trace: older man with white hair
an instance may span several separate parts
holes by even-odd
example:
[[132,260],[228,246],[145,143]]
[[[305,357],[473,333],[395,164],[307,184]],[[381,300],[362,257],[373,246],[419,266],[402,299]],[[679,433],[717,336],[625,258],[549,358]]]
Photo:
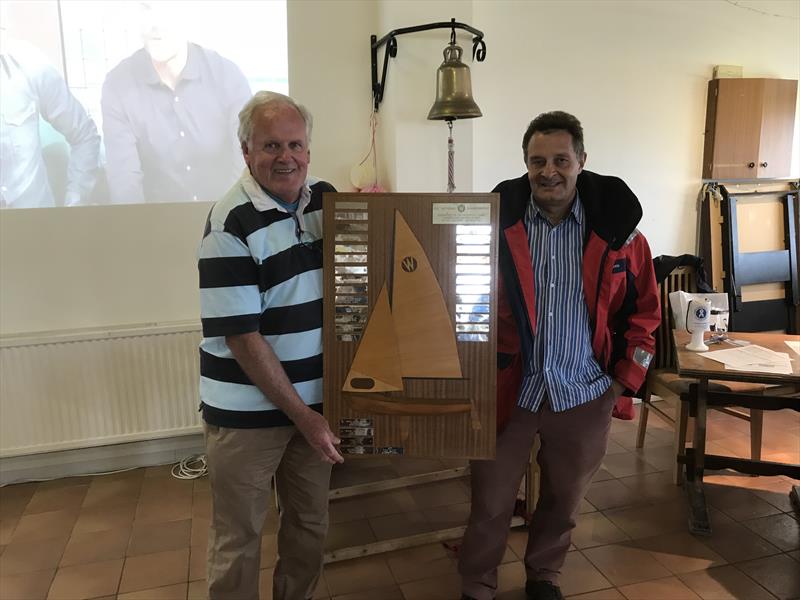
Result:
[[335,190],[329,183],[308,179],[312,117],[304,107],[285,95],[259,91],[240,112],[238,134],[247,167],[237,182],[210,212],[199,251],[201,313],[204,337],[200,347],[201,373],[200,394],[213,499],[213,510],[208,553],[208,583],[210,600],[258,598],[261,532],[270,501],[270,482],[274,474],[281,511],[278,535],[278,558],[273,577],[273,599],[287,600],[311,599],[321,571],[324,541],[328,524],[328,493],[331,464],[343,460],[336,447],[339,442],[322,416],[322,193]]

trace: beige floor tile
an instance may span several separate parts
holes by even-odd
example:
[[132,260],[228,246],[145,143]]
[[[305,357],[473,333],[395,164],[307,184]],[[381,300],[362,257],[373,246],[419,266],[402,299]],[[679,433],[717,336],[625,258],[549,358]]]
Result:
[[28,542],[66,536],[70,534],[77,519],[78,513],[76,509],[67,509],[26,515],[22,515],[11,537],[10,543],[19,542]]
[[123,559],[116,559],[107,561],[63,567],[59,568],[55,575],[47,597],[50,600],[79,600],[114,594],[117,590],[123,565]]
[[189,547],[181,550],[175,550],[126,558],[119,587],[119,593],[124,593],[165,586],[186,582],[188,575]]
[[640,539],[635,542],[637,546],[648,551],[673,574],[685,573],[720,566],[726,563],[725,559],[695,537],[686,532],[681,532],[650,538]]
[[630,539],[628,535],[618,527],[608,518],[601,512],[581,514],[576,519],[576,526],[572,533],[572,543],[578,548],[587,548],[612,543],[621,542]]
[[438,542],[417,547],[394,551],[384,555],[395,582],[400,583],[456,572],[457,564],[455,558]]
[[719,509],[736,521],[741,521],[771,515],[780,512],[778,508],[758,496],[749,490],[740,488],[715,484],[705,484],[704,491],[708,504]]
[[614,479],[614,475],[609,472],[608,470],[601,466],[592,478],[591,482],[604,481]]
[[99,562],[107,560],[124,558],[130,536],[130,529],[117,529],[103,531],[74,534],[70,537],[61,559],[60,566],[64,567],[73,565]]
[[447,505],[453,505],[467,503],[469,502],[469,491],[462,481],[458,480],[446,480],[420,485],[416,485],[408,489],[418,509],[424,509]]
[[211,518],[212,510],[212,498],[210,490],[205,492],[194,493],[192,497],[192,518]]
[[206,578],[207,566],[207,545],[190,546],[189,570],[188,579],[190,581],[203,580]]
[[0,519],[0,545],[5,545],[10,542],[15,528],[19,521],[19,516],[6,519]]
[[326,551],[329,551],[356,546],[359,546],[377,541],[377,540],[368,520],[360,520],[351,522],[334,524],[329,526],[328,532],[325,544]]
[[649,537],[679,531],[685,531],[687,527],[688,512],[686,502],[674,502],[674,503],[609,510],[603,513],[618,527],[633,539]]
[[21,484],[11,485],[0,488],[0,519],[18,518],[24,511],[28,503],[38,488],[38,483],[29,483],[27,484]]
[[88,482],[83,484],[64,487],[50,488],[39,488],[31,498],[25,509],[24,514],[33,514],[68,509],[79,509],[89,488]]
[[360,559],[340,562],[326,565],[324,571],[324,579],[330,594],[334,596],[380,588],[393,581],[391,570],[383,556],[377,555]]
[[727,523],[714,526],[712,535],[702,539],[703,543],[723,557],[727,562],[732,563],[759,558],[780,553],[780,549],[775,546],[740,523]]
[[425,509],[422,511],[432,530],[437,530],[453,528],[467,525],[470,513],[470,502]]
[[781,512],[789,512],[793,510],[788,492],[784,491],[763,490],[753,489],[752,493],[774,506]]
[[527,527],[518,527],[511,530],[507,539],[507,546],[518,559],[523,560],[529,536],[529,532]]
[[776,555],[737,564],[737,567],[771,593],[781,599],[794,599],[800,597],[800,571],[797,567],[797,563],[791,558],[785,555]]
[[190,546],[191,520],[187,519],[178,521],[171,521],[160,523],[154,523],[135,521],[131,535],[127,553],[128,556],[134,556],[184,548]]
[[608,455],[603,459],[602,466],[615,477],[619,478],[639,474],[643,474],[657,471],[658,469],[651,465],[642,458],[632,453]]
[[498,593],[524,589],[526,581],[526,573],[524,565],[520,560],[499,565],[497,572],[497,589]]
[[333,499],[329,505],[329,518],[331,524],[336,524],[360,520],[366,518],[364,501],[362,497],[348,497],[350,498]]
[[117,529],[130,529],[132,525],[136,509],[136,503],[119,504],[114,503],[108,506],[101,504],[96,505],[90,508],[84,508],[79,514],[73,530],[73,534],[80,534],[84,533]]
[[788,551],[800,548],[800,524],[793,516],[784,513],[746,521],[743,524],[774,545],[784,551]]
[[396,586],[384,587],[378,589],[337,596],[333,597],[333,600],[404,600],[404,597],[400,588]]
[[208,539],[208,534],[210,526],[210,519],[198,518],[193,518],[192,522],[190,538],[190,544],[193,546],[201,544],[206,544]]
[[[659,471],[671,471],[676,463],[677,459],[673,440],[671,439],[664,445],[646,444],[643,448],[635,449],[635,454],[640,457],[647,463]],[[669,436],[672,437],[671,431]]]
[[617,479],[612,479],[608,480],[591,483],[586,494],[586,499],[599,510],[614,508],[633,506],[648,503],[648,500],[643,497]]
[[452,600],[460,597],[460,589],[461,581],[458,575],[454,574],[409,582],[400,585],[405,600]]
[[109,479],[99,479],[95,478],[91,483],[82,504],[83,508],[88,508],[100,506],[107,507],[123,504],[128,504],[138,501],[141,488],[141,479],[135,478]]
[[696,594],[682,582],[674,576],[662,579],[642,582],[621,587],[620,591],[624,596],[630,600],[700,600],[700,596]]
[[571,595],[585,593],[612,587],[611,584],[591,562],[579,551],[574,551],[567,554],[560,579],[561,590],[564,595]]
[[624,596],[615,588],[606,588],[608,589],[599,590],[592,592],[570,596],[566,596],[568,600],[625,600]]
[[50,569],[45,571],[41,571],[12,575],[0,570],[0,598],[7,600],[43,600],[47,598],[47,594],[55,573],[55,569]]
[[117,595],[116,600],[185,600],[187,596],[188,584],[185,583],[178,584],[156,588],[152,588],[135,592],[131,592]]
[[208,586],[206,580],[189,581],[187,593],[187,600],[207,600],[208,596]]
[[346,467],[339,469],[333,469],[331,477],[331,487],[335,489],[390,479],[396,477],[394,469],[387,469],[383,467],[372,466],[368,468],[350,469]]
[[598,510],[594,505],[584,498],[580,502],[578,509],[578,514],[582,514],[590,512],[594,512]]
[[167,478],[172,477],[173,464],[162,465],[149,467],[145,468],[143,477],[146,479],[153,478]]
[[388,515],[369,519],[369,524],[378,540],[396,539],[402,537],[431,531],[432,529],[424,514],[420,511],[414,511],[401,513],[394,515]]
[[683,489],[673,483],[671,470],[668,471],[630,476],[618,480],[645,501],[661,503],[668,501],[679,501],[684,499],[686,495]]
[[166,496],[162,498],[153,498],[147,502],[141,501],[138,503],[135,515],[135,521],[142,523],[162,523],[170,521],[178,521],[192,518],[192,495],[190,493],[173,496]]
[[704,600],[775,600],[773,596],[741,571],[733,566],[723,566],[706,570],[678,575],[678,578]]
[[418,509],[413,497],[408,489],[399,489],[367,495],[360,497],[362,503],[362,507],[365,517],[375,517],[411,511]]
[[0,558],[0,573],[4,576],[46,570],[55,569],[58,565],[68,540],[66,536],[30,542],[15,542],[8,545]]
[[670,572],[654,558],[652,554],[639,548],[620,544],[614,544],[587,549],[582,551],[585,557],[616,587],[669,576]]

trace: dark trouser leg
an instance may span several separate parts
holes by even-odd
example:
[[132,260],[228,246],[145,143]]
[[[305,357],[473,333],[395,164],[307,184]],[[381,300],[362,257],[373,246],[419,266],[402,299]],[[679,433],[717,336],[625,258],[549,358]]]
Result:
[[515,408],[507,426],[497,438],[496,460],[471,461],[471,514],[459,554],[459,572],[462,577],[463,593],[479,600],[487,600],[494,597],[497,585],[497,568],[505,551],[510,523],[519,486],[526,467],[537,428],[539,415],[523,409]]
[[546,580],[556,584],[570,544],[571,532],[575,525],[575,517],[580,503],[605,454],[614,400],[608,393],[588,403],[560,413],[554,413],[546,406],[541,410],[540,427],[541,448],[537,457],[541,472],[541,486],[539,499],[530,526],[529,538],[525,558],[527,576],[529,580]]

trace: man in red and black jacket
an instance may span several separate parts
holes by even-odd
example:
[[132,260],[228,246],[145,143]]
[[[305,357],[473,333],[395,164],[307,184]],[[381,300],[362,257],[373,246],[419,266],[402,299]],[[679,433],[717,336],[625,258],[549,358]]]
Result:
[[498,299],[497,453],[495,460],[471,462],[472,508],[459,559],[464,599],[488,600],[496,594],[497,568],[503,556],[516,496],[536,434],[540,439],[541,490],[539,500],[531,521],[525,563],[527,576],[526,593],[528,600],[561,600],[558,578],[568,550],[578,506],[604,456],[614,403],[621,395],[634,393],[643,383],[654,349],[653,333],[660,321],[659,299],[648,241],[635,229],[643,213],[636,197],[621,179],[584,171],[583,129],[573,115],[558,111],[540,115],[527,127],[522,146],[528,174],[501,183],[493,190],[501,194],[501,229]]

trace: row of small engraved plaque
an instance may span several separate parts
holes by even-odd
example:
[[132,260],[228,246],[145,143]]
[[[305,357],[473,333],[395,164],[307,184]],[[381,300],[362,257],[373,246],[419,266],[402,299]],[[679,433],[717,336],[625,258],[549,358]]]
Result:
[[367,259],[368,237],[368,206],[366,202],[337,202],[334,215],[335,225],[334,276],[335,280],[335,332],[338,341],[357,341],[363,333],[368,315],[368,276]]
[[456,335],[458,341],[469,342],[488,342],[489,336],[491,273],[490,253],[491,235],[491,225],[456,225]]

